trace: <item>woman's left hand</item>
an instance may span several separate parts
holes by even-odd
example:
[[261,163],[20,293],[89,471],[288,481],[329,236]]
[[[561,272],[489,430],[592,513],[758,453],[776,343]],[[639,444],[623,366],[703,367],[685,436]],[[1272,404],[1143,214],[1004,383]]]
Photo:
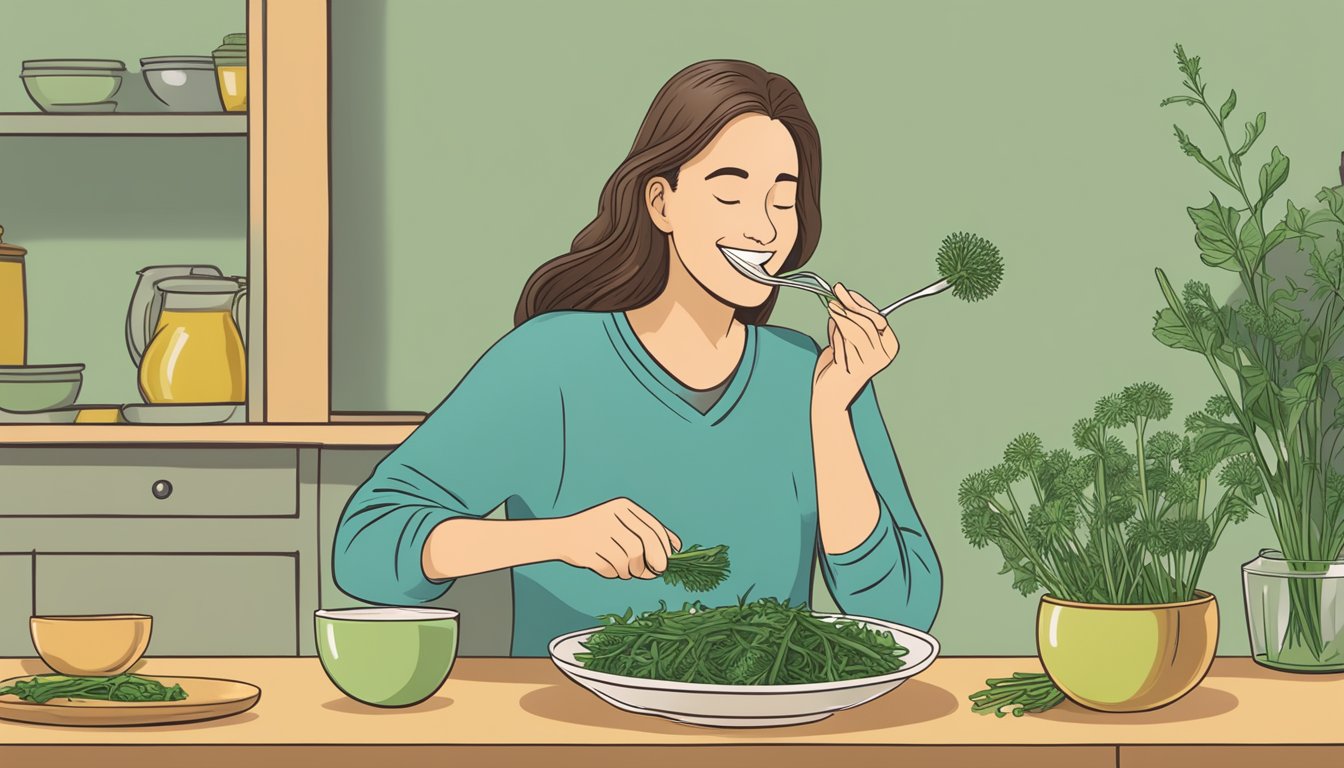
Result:
[[830,345],[821,350],[814,373],[812,407],[814,411],[845,411],[870,379],[894,360],[899,350],[899,343],[886,319],[871,302],[859,294],[848,290],[839,283],[835,283],[834,292],[840,302],[831,301],[829,305],[828,334]]

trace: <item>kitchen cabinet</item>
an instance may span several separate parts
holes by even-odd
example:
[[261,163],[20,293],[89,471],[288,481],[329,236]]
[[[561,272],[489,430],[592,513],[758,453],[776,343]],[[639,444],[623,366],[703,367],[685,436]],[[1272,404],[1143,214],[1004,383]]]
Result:
[[[64,444],[326,444],[388,446],[398,444],[414,426],[403,419],[379,422],[330,410],[330,228],[328,3],[324,0],[228,0],[212,3],[210,30],[243,8],[247,35],[249,111],[244,115],[0,113],[0,153],[22,165],[6,165],[6,187],[33,198],[35,187],[60,205],[60,217],[42,213],[51,228],[74,227],[71,243],[101,240],[96,261],[85,245],[73,245],[89,264],[70,263],[71,273],[84,274],[106,260],[108,238],[131,260],[168,242],[168,249],[140,263],[208,263],[217,252],[183,252],[172,244],[186,242],[200,250],[231,242],[226,273],[236,266],[248,281],[246,425],[0,424],[0,445]],[[67,334],[67,340],[100,333],[98,345],[50,351],[54,355],[115,355],[126,383],[135,377],[118,336],[134,280],[133,272],[104,277],[126,287],[87,295],[67,289],[63,274],[41,274],[41,240],[28,250],[30,294],[43,293],[32,284],[61,285],[63,307],[40,312],[78,314],[98,304],[96,323],[52,322],[84,329]],[[86,177],[132,178],[151,166],[159,176],[179,168],[184,178],[163,177],[148,199],[117,204],[118,195],[82,192],[111,182],[69,184],[64,172],[58,184],[47,165],[54,158],[78,158],[68,171]],[[14,242],[25,242],[23,222],[4,221]],[[163,14],[177,14],[176,3],[162,9]],[[139,0],[125,0],[119,4],[133,9]],[[102,232],[88,222],[102,221]]]
[[28,619],[31,614],[32,586],[31,574],[32,568],[32,557],[27,554],[0,554],[0,657],[30,656],[34,652],[28,630]]
[[27,446],[20,448],[0,448],[0,489],[4,489],[0,517],[295,517],[299,515],[299,449],[274,447],[250,448],[237,446],[172,450],[138,447],[111,450],[107,448]]
[[235,553],[201,552],[39,553],[36,557],[36,606],[40,615],[72,615],[109,612],[150,614],[154,619],[147,655],[162,656],[207,654],[269,656],[298,654],[300,614],[300,560],[297,553]]
[[[40,613],[148,613],[156,617],[150,655],[216,654],[295,655],[316,653],[312,638],[312,614],[319,606],[318,508],[319,454],[314,446],[160,446],[155,445],[0,448],[0,539],[6,552],[23,553],[22,567],[3,565],[23,588],[22,604],[0,603],[0,632],[26,625],[33,593]],[[161,479],[173,486],[163,499],[154,496]],[[12,645],[21,655],[32,655],[27,641]],[[0,634],[0,654],[7,649],[5,635]]]
[[[49,355],[102,359],[131,400],[135,370],[125,355],[122,326],[137,268],[151,264],[216,263],[227,273],[246,275],[248,285],[246,423],[199,425],[81,424],[0,424],[0,553],[0,612],[0,655],[32,655],[26,628],[35,593],[37,610],[49,613],[149,612],[156,617],[150,655],[208,654],[313,655],[312,614],[327,596],[344,605],[329,579],[329,536],[349,491],[334,493],[324,531],[318,505],[323,451],[338,446],[375,456],[402,441],[415,427],[414,415],[333,413],[330,406],[329,65],[327,0],[218,0],[183,23],[206,25],[221,34],[239,31],[228,18],[246,19],[249,107],[247,114],[54,114],[0,112],[0,157],[6,159],[3,209],[15,214],[7,202],[29,200],[30,222],[5,220],[12,240],[29,244],[28,265],[30,327],[63,328],[44,349],[29,345],[29,363],[50,362]],[[116,6],[178,15],[180,5],[159,0],[121,0]],[[157,183],[128,196],[115,188],[151,171]],[[363,480],[354,468],[339,479],[348,487]],[[27,238],[24,226],[48,228],[45,237]],[[57,13],[35,3],[19,14]]]

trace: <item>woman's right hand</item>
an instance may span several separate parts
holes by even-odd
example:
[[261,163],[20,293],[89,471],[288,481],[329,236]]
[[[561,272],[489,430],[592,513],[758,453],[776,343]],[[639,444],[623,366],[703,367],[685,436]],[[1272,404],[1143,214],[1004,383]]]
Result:
[[606,578],[658,578],[667,566],[669,554],[681,548],[682,542],[676,534],[666,528],[651,514],[629,499],[620,497],[557,520],[556,530],[560,539],[553,545],[559,559],[571,565],[589,569]]

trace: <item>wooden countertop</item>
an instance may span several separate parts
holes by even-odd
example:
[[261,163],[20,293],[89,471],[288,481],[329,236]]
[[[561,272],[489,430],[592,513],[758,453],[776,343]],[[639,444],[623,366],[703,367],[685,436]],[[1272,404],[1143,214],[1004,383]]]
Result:
[[[971,713],[967,696],[982,687],[986,678],[1041,669],[1036,658],[945,658],[883,698],[816,723],[778,728],[713,730],[620,711],[564,678],[548,659],[461,658],[436,696],[416,707],[391,711],[370,707],[344,697],[327,679],[316,658],[152,658],[135,671],[142,674],[211,676],[242,680],[262,687],[262,698],[253,710],[228,719],[175,726],[79,729],[0,722],[0,764],[58,764],[94,756],[102,766],[163,764],[234,765],[245,758],[253,765],[364,765],[383,750],[408,759],[468,759],[467,765],[593,765],[595,760],[632,760],[638,766],[683,765],[687,759],[760,764],[814,766],[843,752],[856,759],[905,758],[908,766],[922,763],[1067,766],[1265,765],[1267,761],[1315,760],[1318,765],[1344,764],[1344,675],[1290,675],[1265,669],[1244,658],[1219,658],[1201,686],[1181,701],[1157,711],[1125,715],[1101,714],[1067,703],[1045,714],[1002,718]],[[0,679],[48,671],[36,659],[0,659]]]

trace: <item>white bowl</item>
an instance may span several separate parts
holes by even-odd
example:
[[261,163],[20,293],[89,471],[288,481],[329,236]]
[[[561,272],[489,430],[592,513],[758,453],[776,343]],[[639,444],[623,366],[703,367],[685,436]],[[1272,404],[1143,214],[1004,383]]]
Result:
[[825,683],[785,685],[717,685],[654,680],[587,670],[574,655],[586,651],[580,644],[600,628],[587,629],[557,637],[549,645],[550,658],[566,676],[614,706],[638,714],[654,715],[689,724],[724,727],[757,727],[791,725],[822,720],[833,713],[869,702],[887,693],[929,667],[940,652],[937,639],[926,633],[901,625],[867,617],[814,613],[824,620],[850,619],[887,633],[908,650],[903,668],[885,675]]

